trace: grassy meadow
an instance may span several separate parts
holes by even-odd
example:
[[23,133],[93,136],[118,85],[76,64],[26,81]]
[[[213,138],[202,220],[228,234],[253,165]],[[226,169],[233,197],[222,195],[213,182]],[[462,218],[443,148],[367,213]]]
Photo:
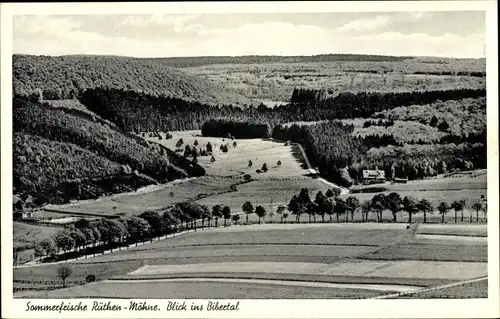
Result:
[[[195,75],[211,80],[215,83],[225,86],[230,90],[258,102],[264,101],[270,106],[281,101],[285,102],[290,100],[290,92],[297,87],[312,89],[329,89],[334,94],[347,91],[354,92],[368,91],[395,92],[421,90],[468,88],[480,88],[485,86],[486,78],[467,75],[454,76],[454,72],[485,72],[485,61],[468,60],[469,63],[458,60],[449,60],[438,64],[420,59],[396,62],[325,62],[291,63],[247,64],[232,64],[209,65],[186,68],[182,69]],[[435,75],[434,72],[451,72],[451,75]]]

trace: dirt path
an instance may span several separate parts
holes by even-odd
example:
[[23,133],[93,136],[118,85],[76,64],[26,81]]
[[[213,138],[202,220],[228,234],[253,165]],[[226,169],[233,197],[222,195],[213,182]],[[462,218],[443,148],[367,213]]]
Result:
[[[340,196],[341,195],[346,195],[350,192],[349,191],[348,189],[335,184],[328,181],[321,177],[317,179],[319,180],[323,183],[335,188],[339,188],[341,192]],[[292,145],[294,145],[298,147],[301,152],[303,158],[309,170],[314,170],[314,169],[309,160],[303,147],[300,143],[292,143]]]

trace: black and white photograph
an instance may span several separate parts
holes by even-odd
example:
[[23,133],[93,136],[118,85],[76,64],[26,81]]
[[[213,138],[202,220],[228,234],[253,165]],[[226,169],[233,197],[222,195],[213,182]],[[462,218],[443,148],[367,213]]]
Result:
[[[387,11],[325,10],[316,2],[316,11],[237,12],[206,10],[127,12],[88,11],[24,13],[18,10],[9,19],[12,37],[8,50],[2,44],[2,80],[9,80],[8,91],[2,83],[2,231],[2,268],[12,268],[8,293],[22,307],[25,315],[40,318],[52,314],[39,303],[62,299],[71,308],[86,299],[90,311],[149,311],[199,311],[235,315],[248,301],[351,300],[379,302],[383,300],[485,302],[498,295],[498,255],[491,255],[491,245],[498,250],[498,233],[490,233],[498,220],[498,99],[497,70],[486,66],[497,62],[497,40],[488,39],[491,15],[484,6],[453,9],[445,4],[430,10],[391,9],[386,1]],[[128,301],[119,306],[107,300]],[[160,306],[152,300],[171,300]]]

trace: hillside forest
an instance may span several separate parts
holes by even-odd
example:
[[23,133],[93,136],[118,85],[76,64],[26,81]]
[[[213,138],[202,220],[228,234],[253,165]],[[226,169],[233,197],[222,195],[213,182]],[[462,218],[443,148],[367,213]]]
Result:
[[[81,56],[51,57],[13,56],[14,115],[14,191],[23,197],[34,196],[36,204],[68,202],[73,199],[97,198],[101,195],[132,190],[151,183],[161,183],[178,178],[203,175],[203,169],[165,147],[144,140],[133,133],[201,129],[203,135],[242,138],[266,138],[270,136],[283,142],[292,141],[301,143],[322,176],[342,185],[349,186],[359,180],[363,169],[385,169],[386,176],[419,179],[455,170],[486,168],[486,91],[482,84],[449,89],[445,87],[424,90],[341,92],[333,94],[327,88],[315,89],[297,87],[288,93],[290,102],[272,107],[263,104],[251,106],[246,97],[221,87],[216,81],[207,81],[181,69],[174,69],[160,61],[114,57]],[[341,57],[351,63],[360,63],[370,57]],[[389,61],[374,57],[376,63],[403,63],[401,59]],[[54,101],[64,101],[79,105],[79,110]],[[471,75],[471,70],[464,68],[469,76],[481,78],[482,74]],[[317,122],[303,126],[295,122]]]

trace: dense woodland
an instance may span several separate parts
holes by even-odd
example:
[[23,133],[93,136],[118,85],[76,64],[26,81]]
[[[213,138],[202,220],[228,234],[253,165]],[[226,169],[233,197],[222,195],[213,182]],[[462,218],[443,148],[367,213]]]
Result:
[[35,196],[34,204],[66,202],[70,199],[84,199],[95,198],[107,193],[116,193],[134,189],[148,184],[169,181],[177,178],[204,174],[204,170],[197,165],[192,164],[184,158],[157,144],[151,144],[130,134],[116,130],[105,123],[90,120],[85,116],[75,115],[72,111],[52,108],[43,104],[16,97],[14,101],[13,118],[14,140],[13,146],[14,188],[24,199],[29,195]]
[[228,104],[233,103],[241,104],[250,103],[248,99],[234,93],[230,93],[221,86],[167,66],[139,59],[125,57],[103,56],[61,56],[57,57],[25,55],[13,55],[13,89],[15,94],[22,95],[41,94],[45,100],[74,99],[86,89],[95,87],[118,88],[143,92],[153,95],[165,95],[214,105],[220,103]]
[[223,137],[247,139],[250,138],[267,138],[271,137],[271,129],[269,125],[265,124],[246,122],[239,122],[223,120],[210,120],[206,122],[202,125],[201,132],[203,136]]
[[298,142],[303,144],[312,163],[318,167],[321,174],[342,185],[348,186],[357,180],[361,179],[363,169],[382,169],[386,171],[386,176],[414,179],[420,179],[455,170],[486,168],[486,134],[478,134],[474,139],[469,141],[468,136],[453,136],[456,143],[440,144],[409,145],[397,143],[393,137],[389,135],[376,136],[372,135],[363,137],[359,136],[353,136],[354,126],[332,121],[305,126],[293,125],[288,127],[276,126],[273,132],[273,138],[284,141],[288,140]]
[[342,54],[320,54],[322,55],[306,56],[255,56],[217,56],[195,57],[183,57],[161,58],[151,58],[146,60],[174,67],[192,67],[216,64],[254,64],[277,63],[323,62],[361,61],[384,62],[396,62],[411,59],[411,57],[385,56],[381,55]]
[[127,131],[160,131],[201,129],[204,122],[211,119],[222,118],[238,121],[247,121],[268,124],[272,127],[288,122],[328,120],[348,118],[367,118],[378,112],[404,106],[429,104],[437,100],[446,101],[485,96],[485,90],[462,90],[396,93],[342,93],[335,97],[317,101],[296,101],[289,105],[284,105],[271,108],[261,105],[257,108],[251,107],[246,108],[230,105],[215,107],[197,102],[192,102],[181,99],[162,96],[155,96],[144,93],[119,89],[94,88],[86,90],[80,97],[80,101],[89,109],[105,119],[112,121]]
[[468,89],[433,91],[420,91],[391,93],[369,92],[351,93],[349,92],[341,93],[334,97],[325,97],[325,93],[317,90],[300,90],[296,89],[292,94],[291,103],[300,109],[309,110],[306,116],[310,116],[308,113],[317,114],[317,119],[367,118],[378,112],[391,109],[413,105],[422,105],[429,104],[438,100],[443,101],[482,97],[486,97],[486,89],[480,89],[476,90]]

